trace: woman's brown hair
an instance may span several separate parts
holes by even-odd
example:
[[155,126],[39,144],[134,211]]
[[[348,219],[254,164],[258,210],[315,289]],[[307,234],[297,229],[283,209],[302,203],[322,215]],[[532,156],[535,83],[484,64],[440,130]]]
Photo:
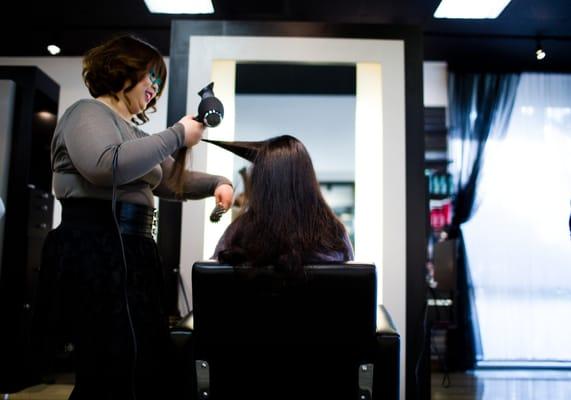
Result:
[[160,81],[157,96],[148,103],[147,108],[136,116],[135,123],[140,124],[149,121],[146,110],[151,109],[155,111],[156,100],[162,93],[166,80],[166,67],[162,55],[155,47],[140,39],[131,35],[126,35],[114,38],[88,51],[84,57],[82,75],[85,83],[91,95],[95,98],[105,95],[110,95],[117,99],[117,94],[128,84],[124,91],[128,92],[133,89],[141,79],[153,69],[156,78]]
[[344,240],[346,234],[345,229],[323,198],[309,154],[303,144],[294,137],[286,135],[271,139],[260,148],[253,164],[250,177],[249,196],[245,212],[234,221],[236,229],[229,241],[229,246],[218,255],[220,260],[234,265],[247,264],[260,267],[271,265],[282,271],[297,273],[302,273],[304,263],[310,262],[317,253],[339,252],[343,254],[345,259],[349,258],[348,250]]

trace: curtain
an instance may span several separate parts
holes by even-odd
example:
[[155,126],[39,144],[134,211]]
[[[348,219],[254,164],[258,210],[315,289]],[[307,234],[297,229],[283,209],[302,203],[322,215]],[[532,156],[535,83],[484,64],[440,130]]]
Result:
[[449,77],[449,149],[452,162],[450,170],[456,186],[451,233],[452,237],[457,236],[459,240],[456,307],[457,311],[457,329],[448,333],[448,362],[451,369],[468,369],[473,367],[480,342],[477,338],[477,326],[473,324],[477,319],[473,311],[472,284],[466,256],[465,244],[461,226],[470,219],[476,208],[478,183],[484,159],[484,151],[489,138],[499,138],[504,135],[513,107],[519,80],[519,74],[484,74],[457,72],[450,72]]
[[569,240],[569,216],[571,193],[571,74],[522,74],[517,92],[513,114],[508,128],[503,139],[489,139],[485,150],[486,162],[481,167],[481,180],[477,192],[481,201],[477,213],[462,226],[480,329],[482,363],[511,365],[515,362],[548,363],[560,365],[571,360],[571,267],[571,244]]
[[459,226],[468,220],[475,209],[477,185],[482,167],[484,151],[488,138],[493,137],[499,138],[504,135],[513,107],[519,79],[519,74],[481,74],[452,72],[449,76],[449,135],[452,160],[452,172],[456,185],[456,195],[454,207],[453,225]]

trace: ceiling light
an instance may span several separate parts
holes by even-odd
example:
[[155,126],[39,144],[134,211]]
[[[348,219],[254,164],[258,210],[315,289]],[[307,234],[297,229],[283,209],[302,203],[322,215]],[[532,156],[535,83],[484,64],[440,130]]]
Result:
[[435,18],[475,19],[492,19],[497,18],[511,0],[442,0],[434,14]]
[[61,51],[61,50],[58,46],[54,44],[51,44],[47,46],[47,48],[48,52],[52,55],[56,55],[60,53]]
[[210,14],[215,12],[211,0],[144,0],[147,7],[151,13],[176,14]]
[[536,55],[537,60],[542,60],[546,57],[546,53],[543,48],[542,48],[540,44],[539,44],[537,48],[535,53]]

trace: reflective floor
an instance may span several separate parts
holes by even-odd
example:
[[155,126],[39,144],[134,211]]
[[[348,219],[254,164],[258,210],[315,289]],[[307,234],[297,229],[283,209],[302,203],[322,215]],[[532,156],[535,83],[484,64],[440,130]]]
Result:
[[72,388],[72,385],[60,384],[56,384],[46,385],[44,384],[30,387],[20,392],[7,395],[2,395],[1,399],[6,400],[67,400]]
[[[449,376],[449,386],[445,388],[442,384],[445,375],[438,373],[432,373],[432,400],[571,400],[571,370],[481,370],[476,372],[460,373],[454,373]],[[50,385],[37,385],[6,397],[0,394],[0,399],[19,400],[67,400],[72,387],[67,377],[60,382]]]
[[567,400],[571,399],[571,370],[479,370],[474,372],[450,374],[449,387],[444,387],[442,383],[445,376],[434,372],[432,378],[432,400]]

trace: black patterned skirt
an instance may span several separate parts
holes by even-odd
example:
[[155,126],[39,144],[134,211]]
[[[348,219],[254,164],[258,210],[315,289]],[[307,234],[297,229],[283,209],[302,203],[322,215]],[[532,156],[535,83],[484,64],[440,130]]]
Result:
[[138,399],[163,398],[168,386],[170,350],[168,332],[168,322],[164,304],[164,279],[156,244],[150,235],[122,234],[123,250],[112,215],[110,202],[94,200],[62,201],[63,209],[61,225],[49,233],[44,245],[38,300],[37,331],[42,332],[41,344],[45,354],[53,354],[50,350],[67,342],[72,343],[76,376],[75,386],[70,399]]

